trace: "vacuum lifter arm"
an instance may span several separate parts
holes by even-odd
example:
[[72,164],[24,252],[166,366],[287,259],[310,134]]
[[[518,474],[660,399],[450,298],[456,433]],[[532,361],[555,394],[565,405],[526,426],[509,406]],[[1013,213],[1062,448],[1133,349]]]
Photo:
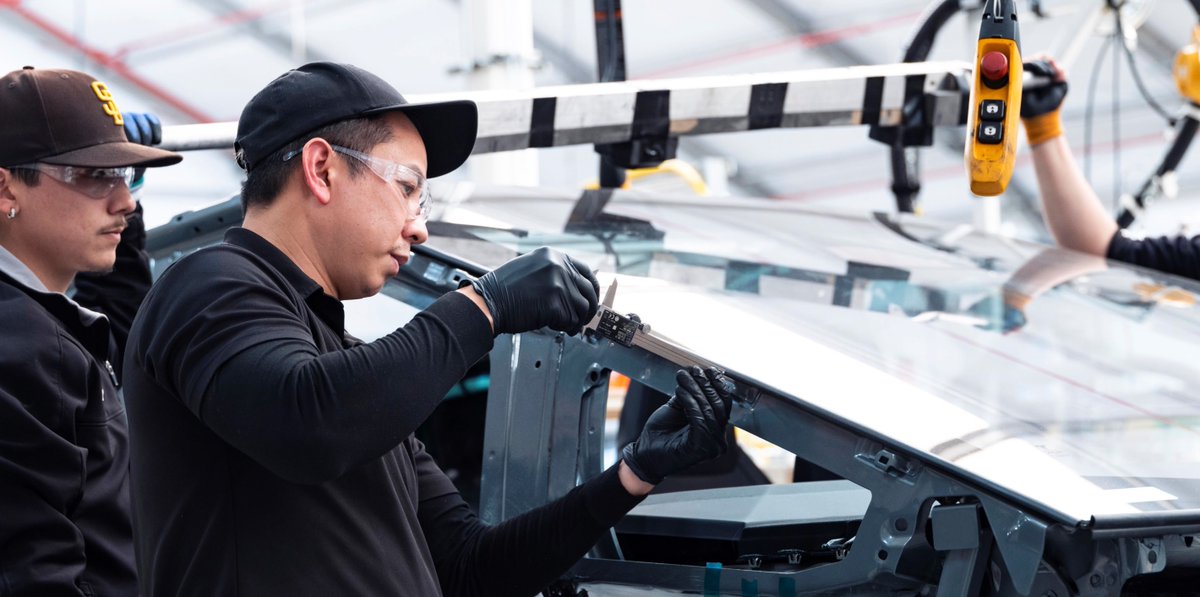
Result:
[[[776,128],[862,125],[899,126],[904,124],[903,107],[915,92],[928,96],[926,120],[937,126],[961,126],[966,122],[962,93],[937,90],[945,78],[969,76],[971,65],[963,61],[863,66],[729,76],[600,83],[509,91],[493,90],[409,97],[415,103],[453,99],[475,100],[479,110],[478,135],[473,154],[574,145],[638,141],[653,142],[647,135],[681,136]],[[171,150],[232,149],[237,124],[227,122],[164,127],[162,148]],[[917,88],[908,82],[919,77],[925,84]]]

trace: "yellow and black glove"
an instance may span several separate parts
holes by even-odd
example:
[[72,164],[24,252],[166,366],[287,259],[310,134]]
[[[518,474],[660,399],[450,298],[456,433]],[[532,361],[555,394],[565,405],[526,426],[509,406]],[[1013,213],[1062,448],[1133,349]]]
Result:
[[1021,116],[1030,146],[1038,145],[1063,134],[1060,112],[1062,104],[1067,94],[1068,84],[1056,67],[1048,60],[1035,60],[1024,63],[1024,70],[1036,76],[1051,79],[1051,84],[1024,87],[1021,102]]

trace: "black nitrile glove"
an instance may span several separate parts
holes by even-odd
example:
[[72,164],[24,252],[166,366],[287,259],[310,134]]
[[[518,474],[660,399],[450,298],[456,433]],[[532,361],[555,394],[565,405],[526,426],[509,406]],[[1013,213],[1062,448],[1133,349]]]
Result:
[[727,448],[725,431],[732,402],[733,383],[713,368],[702,370],[695,366],[677,372],[677,387],[673,397],[651,414],[638,439],[625,447],[621,457],[638,478],[647,483],[657,485],[666,477],[723,454]]
[[[157,145],[162,142],[162,129],[160,120],[152,113],[123,113],[124,127],[127,138],[130,142],[149,146]],[[131,186],[137,186],[142,181],[146,169],[142,166],[134,169],[134,176]]]
[[512,260],[474,281],[471,285],[484,300],[492,316],[495,334],[509,333],[514,334],[549,327],[555,330],[574,334],[595,315],[599,304],[599,285],[587,265],[556,250],[543,247]]
[[1040,78],[1051,79],[1050,83],[1043,86],[1023,88],[1021,104],[1021,119],[1028,119],[1051,113],[1059,110],[1068,92],[1068,83],[1064,80],[1055,80],[1059,77],[1057,71],[1047,60],[1033,60],[1024,63],[1024,70]]

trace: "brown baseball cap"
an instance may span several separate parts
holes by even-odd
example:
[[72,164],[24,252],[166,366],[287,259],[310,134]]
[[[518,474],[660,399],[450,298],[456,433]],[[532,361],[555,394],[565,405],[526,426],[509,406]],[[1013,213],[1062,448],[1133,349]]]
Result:
[[72,70],[40,69],[28,66],[0,77],[0,167],[37,162],[98,168],[131,166],[152,167],[172,165],[182,160],[182,156],[173,152],[129,142],[126,136],[122,116],[106,86],[88,74]]

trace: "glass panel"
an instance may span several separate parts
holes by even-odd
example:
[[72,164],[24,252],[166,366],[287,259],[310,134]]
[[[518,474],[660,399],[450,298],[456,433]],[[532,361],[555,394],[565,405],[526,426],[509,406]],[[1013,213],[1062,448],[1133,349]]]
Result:
[[457,254],[488,264],[496,258],[495,244],[521,253],[546,243],[565,249],[602,270],[605,285],[621,273],[615,309],[637,314],[657,331],[734,370],[753,377],[811,405],[866,426],[892,440],[990,480],[1018,494],[1083,522],[1093,515],[1200,509],[1200,400],[1193,395],[1200,382],[1200,313],[1197,283],[1122,264],[911,218],[820,214],[760,200],[647,198],[618,192],[596,218],[570,222],[577,199],[540,191],[536,197],[476,196],[444,211],[442,219],[490,226],[465,228],[478,241],[455,239]]

